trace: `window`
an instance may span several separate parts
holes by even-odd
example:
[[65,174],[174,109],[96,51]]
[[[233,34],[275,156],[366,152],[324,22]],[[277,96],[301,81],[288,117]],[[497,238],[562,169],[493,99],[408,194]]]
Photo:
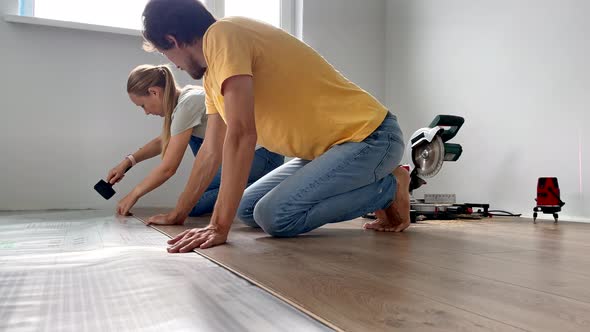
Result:
[[225,0],[225,16],[244,16],[248,17],[269,23],[280,28],[281,18],[281,4],[279,0],[252,0],[248,1],[240,0]]
[[148,0],[99,0],[93,1],[83,0],[34,0],[34,16],[36,17],[67,21],[93,24],[132,29],[141,29],[141,12]]
[[[140,15],[148,0],[20,0],[19,7],[19,15],[26,16],[31,16],[62,21],[75,22],[138,30],[142,28]],[[244,16],[267,22],[293,33],[294,0],[200,0],[209,8],[216,17],[233,16]]]

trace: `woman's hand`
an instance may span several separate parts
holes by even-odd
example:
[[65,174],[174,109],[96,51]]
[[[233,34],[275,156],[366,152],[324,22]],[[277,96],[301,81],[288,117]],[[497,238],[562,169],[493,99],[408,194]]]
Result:
[[117,212],[119,215],[126,216],[131,215],[129,212],[131,208],[135,205],[139,198],[133,191],[130,193],[121,200],[118,203],[117,208]]
[[107,177],[107,181],[109,184],[113,184],[117,183],[122,180],[125,174],[125,172],[131,165],[131,160],[130,162],[127,158],[110,170]]

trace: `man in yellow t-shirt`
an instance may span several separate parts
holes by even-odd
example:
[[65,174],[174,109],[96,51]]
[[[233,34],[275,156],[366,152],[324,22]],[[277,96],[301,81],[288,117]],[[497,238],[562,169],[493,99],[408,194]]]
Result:
[[[148,219],[153,224],[181,224],[208,185],[223,159],[221,187],[209,227],[186,231],[170,241],[169,252],[186,252],[198,247],[206,248],[226,242],[230,227],[235,217],[253,227],[259,227],[272,236],[289,237],[308,232],[325,224],[352,219],[376,210],[378,221],[366,224],[365,228],[383,231],[402,231],[409,226],[409,173],[399,166],[404,148],[403,137],[395,116],[367,92],[348,80],[308,45],[280,29],[251,19],[235,17],[216,20],[198,0],[150,0],[143,13],[145,48],[161,52],[178,67],[194,78],[204,80],[208,125],[203,145],[196,158],[189,180],[173,212]],[[273,152],[294,158],[244,190],[256,143]]]

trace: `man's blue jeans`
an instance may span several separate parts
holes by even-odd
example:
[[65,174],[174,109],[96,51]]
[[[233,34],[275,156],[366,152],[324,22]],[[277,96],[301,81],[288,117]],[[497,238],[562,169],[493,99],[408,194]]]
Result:
[[270,235],[280,237],[289,237],[308,232],[325,224],[349,220],[389,206],[392,202],[396,192],[397,182],[392,173],[401,161],[404,150],[404,139],[396,117],[388,113],[381,125],[362,142],[349,142],[334,146],[322,155],[313,160],[293,159],[269,173],[247,188],[241,201],[237,217],[246,224],[253,227],[260,227]]
[[[256,150],[248,180],[248,185],[250,185],[258,180],[271,171],[282,165],[284,161],[284,157],[278,154],[269,151],[263,148],[260,148]],[[221,180],[221,167],[215,176],[215,177],[205,192],[190,213],[189,216],[198,216],[212,212],[219,192]],[[191,139],[189,143],[195,157],[203,142],[203,139],[191,135]]]

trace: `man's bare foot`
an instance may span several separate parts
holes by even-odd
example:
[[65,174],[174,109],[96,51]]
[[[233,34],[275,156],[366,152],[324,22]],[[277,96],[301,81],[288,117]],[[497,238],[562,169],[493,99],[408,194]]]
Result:
[[410,196],[409,192],[410,176],[409,172],[404,167],[398,167],[393,171],[393,175],[397,178],[397,187],[395,199],[390,206],[382,210],[375,211],[375,213],[377,220],[370,222],[364,224],[363,229],[372,229],[376,231],[395,232],[401,232],[410,226]]

